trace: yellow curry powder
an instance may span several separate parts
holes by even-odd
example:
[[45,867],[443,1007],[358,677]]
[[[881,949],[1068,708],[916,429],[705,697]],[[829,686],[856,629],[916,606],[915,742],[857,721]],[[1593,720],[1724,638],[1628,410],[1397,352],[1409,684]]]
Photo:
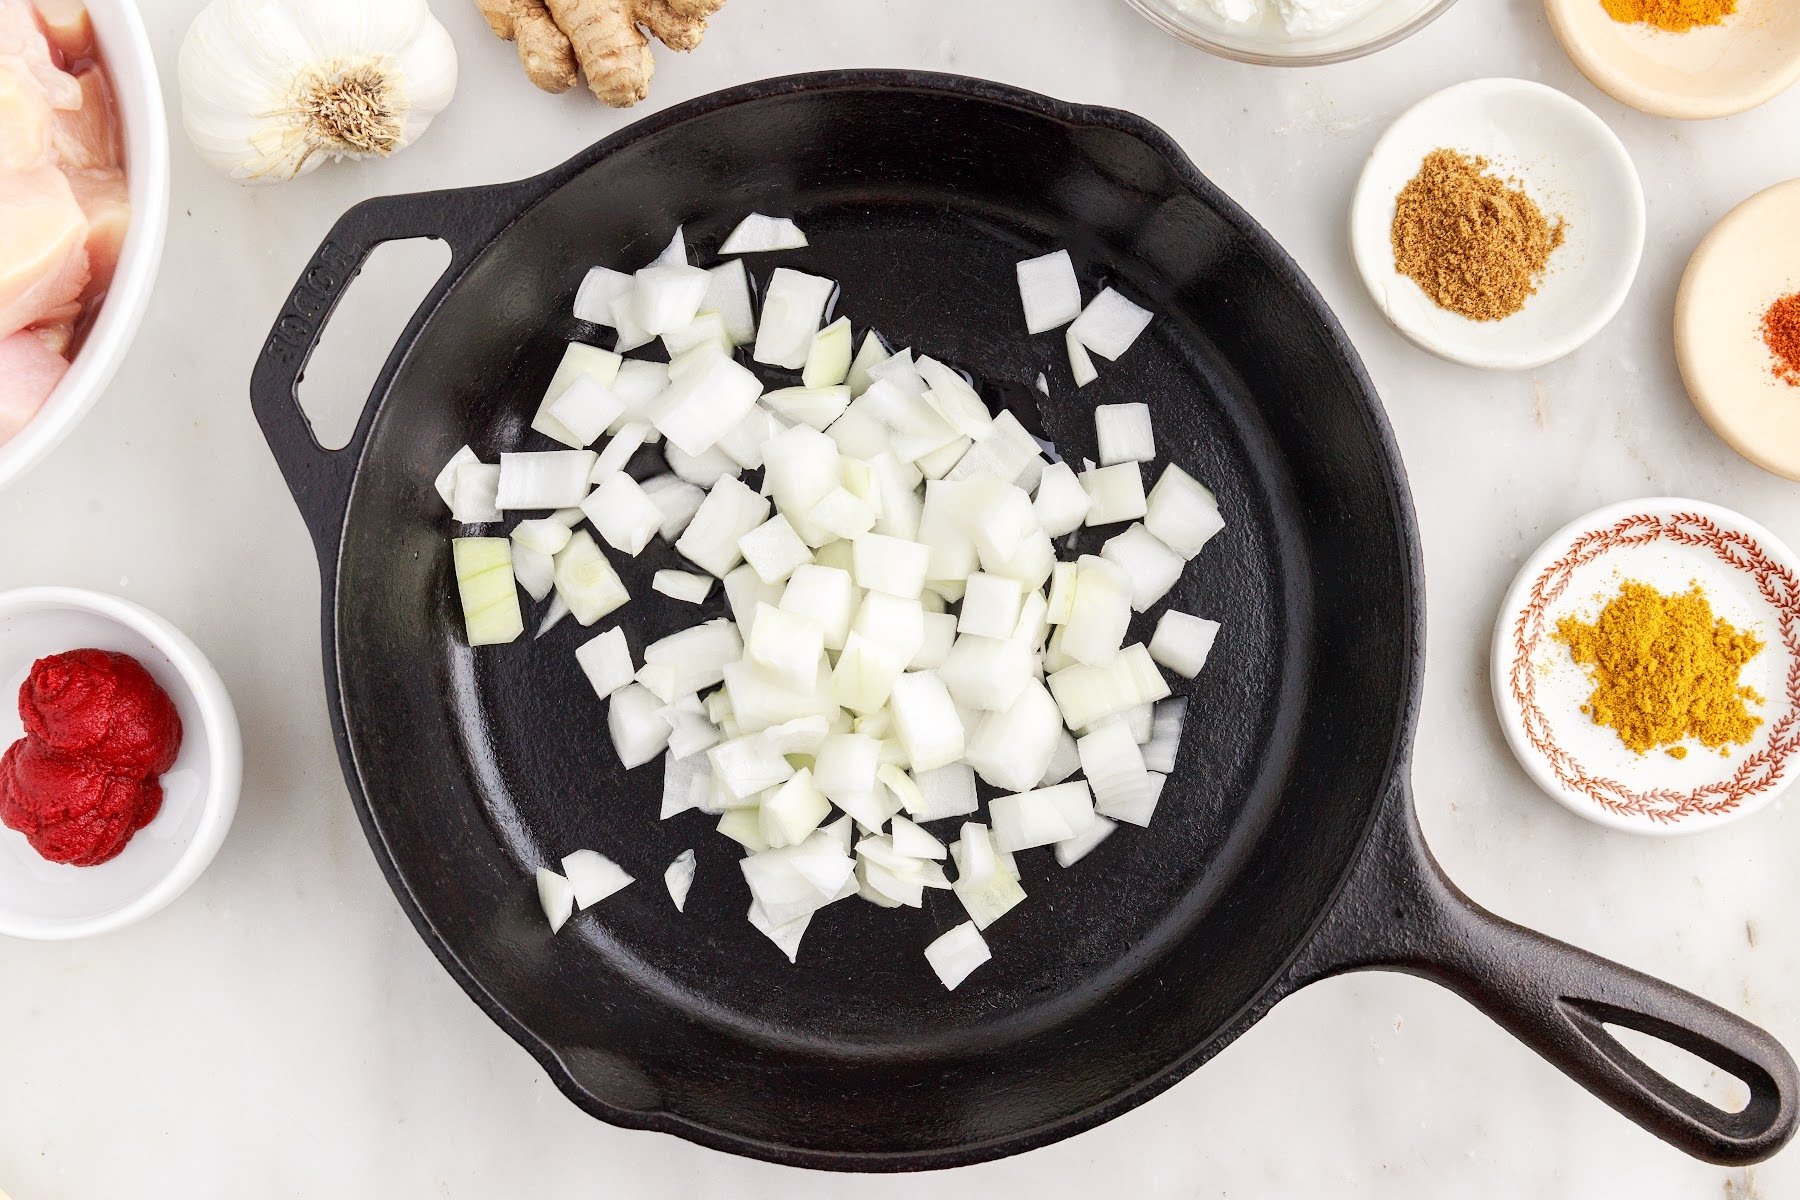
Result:
[[1616,22],[1646,24],[1668,32],[1686,32],[1698,26],[1711,26],[1721,24],[1725,18],[1737,12],[1737,0],[1601,0],[1605,10]]
[[[1754,689],[1739,685],[1740,670],[1764,648],[1760,639],[1715,617],[1709,601],[1697,585],[1685,593],[1665,595],[1643,582],[1627,581],[1592,624],[1567,616],[1558,623],[1553,638],[1568,647],[1575,662],[1588,668],[1594,687],[1584,710],[1596,724],[1612,727],[1627,747],[1639,754],[1692,737],[1714,750],[1748,742],[1762,721],[1746,705],[1763,701]],[[1686,751],[1677,745],[1670,753],[1682,758]]]

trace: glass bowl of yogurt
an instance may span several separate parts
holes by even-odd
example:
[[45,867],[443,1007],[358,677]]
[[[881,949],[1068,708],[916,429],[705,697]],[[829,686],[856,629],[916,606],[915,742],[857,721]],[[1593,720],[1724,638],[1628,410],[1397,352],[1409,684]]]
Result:
[[1456,0],[1126,0],[1129,5],[1166,32],[1190,44],[1226,58],[1262,65],[1307,66],[1340,62],[1370,54],[1407,38],[1447,10]]

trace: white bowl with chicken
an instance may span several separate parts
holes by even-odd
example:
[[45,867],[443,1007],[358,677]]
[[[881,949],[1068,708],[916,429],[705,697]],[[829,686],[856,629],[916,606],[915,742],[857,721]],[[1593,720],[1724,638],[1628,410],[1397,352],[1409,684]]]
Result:
[[164,245],[169,201],[169,150],[166,118],[152,52],[134,0],[0,0],[0,488],[49,454],[91,408],[116,372],[146,311]]

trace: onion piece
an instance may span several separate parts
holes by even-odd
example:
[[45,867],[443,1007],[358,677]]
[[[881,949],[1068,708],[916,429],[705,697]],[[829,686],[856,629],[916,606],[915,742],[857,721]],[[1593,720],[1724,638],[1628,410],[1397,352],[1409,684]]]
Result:
[[575,655],[578,664],[599,698],[604,701],[632,681],[635,671],[630,650],[622,630],[615,627],[587,641],[577,648]]
[[818,624],[822,630],[824,648],[835,651],[842,649],[859,602],[857,589],[848,571],[806,562],[795,569],[780,592],[777,606],[785,611],[809,618]]
[[665,447],[665,455],[672,471],[684,481],[703,488],[710,488],[722,478],[739,476],[742,469],[732,459],[716,446],[699,455],[688,455],[672,444]]
[[753,805],[724,810],[715,828],[718,833],[737,842],[750,854],[760,853],[771,849],[761,835],[759,811]]
[[1171,691],[1143,644],[1133,644],[1122,649],[1108,665],[1099,667],[1077,663],[1051,673],[1045,680],[1062,713],[1065,724],[1072,728],[1085,728],[1136,705],[1166,698]]
[[774,411],[791,422],[805,424],[823,432],[840,419],[850,403],[850,389],[846,386],[814,386],[784,388],[766,393],[763,399]]
[[739,799],[749,798],[783,783],[794,776],[794,769],[774,745],[759,733],[726,741],[708,750],[707,754],[714,778],[730,796]]
[[812,771],[815,783],[832,801],[849,811],[844,801],[872,795],[876,791],[879,765],[880,742],[872,737],[855,733],[835,733],[827,736],[819,748]]
[[962,759],[966,743],[965,731],[946,687],[936,671],[902,673],[893,683],[889,703],[893,716],[894,728],[914,770],[930,770]]
[[1146,611],[1164,597],[1179,580],[1186,564],[1184,559],[1151,534],[1142,523],[1134,523],[1125,530],[1107,541],[1101,551],[1102,557],[1120,568],[1130,582],[1130,606],[1136,611]]
[[722,255],[781,251],[807,248],[808,243],[804,234],[791,218],[773,217],[754,212],[744,217],[727,237],[718,252]]
[[614,297],[610,305],[611,322],[617,333],[614,348],[616,354],[622,355],[651,342],[655,335],[644,328],[638,316],[635,281],[633,288]]
[[684,851],[674,859],[664,873],[664,882],[672,901],[678,912],[685,911],[685,902],[697,871],[697,859],[695,851],[691,848]]
[[1028,335],[1036,335],[1071,323],[1081,314],[1080,286],[1067,250],[1059,250],[1049,254],[1017,263],[1016,272]]
[[1096,406],[1095,421],[1099,456],[1101,465],[1112,465],[1128,462],[1148,462],[1155,458],[1154,434],[1148,405],[1140,402]]
[[603,388],[610,388],[618,376],[623,361],[619,354],[579,342],[569,342],[533,417],[529,428],[574,449],[580,449],[591,443],[591,438],[584,442],[550,414],[550,408],[584,375]]
[[748,917],[750,924],[769,938],[791,963],[796,963],[801,942],[812,918],[811,913],[782,926],[772,925],[761,907],[753,901],[750,908]]
[[468,642],[471,647],[508,643],[516,639],[523,633],[523,621],[515,585],[510,541],[505,538],[458,538],[452,540],[452,558]]
[[1109,286],[1102,290],[1081,312],[1069,329],[1069,337],[1084,348],[1109,360],[1117,360],[1135,341],[1149,323],[1153,314],[1132,302]]
[[1170,463],[1165,469],[1150,493],[1145,518],[1147,529],[1187,560],[1193,558],[1224,526],[1214,494],[1176,466]]
[[705,497],[705,491],[671,474],[645,479],[639,484],[644,493],[656,504],[662,515],[658,533],[666,542],[675,542],[691,520]]
[[721,317],[728,337],[734,346],[750,343],[755,338],[755,320],[747,271],[742,259],[733,259],[710,269],[708,288],[701,305],[701,312],[716,312]]
[[1065,346],[1075,384],[1078,389],[1086,386],[1097,379],[1098,373],[1090,355],[1071,329],[1065,335]]
[[656,266],[687,265],[688,259],[684,228],[679,225],[668,244],[649,265]]
[[434,487],[446,507],[455,511],[455,487],[457,468],[466,465],[479,465],[479,458],[468,445],[464,445],[449,459],[434,480]]
[[1146,769],[1166,775],[1174,771],[1182,736],[1188,701],[1178,696],[1154,705],[1152,737],[1141,747]]
[[476,462],[460,464],[455,471],[452,497],[452,516],[455,521],[466,524],[485,524],[499,521],[503,518],[497,502],[500,479],[500,466]]
[[760,810],[761,829],[765,840],[774,848],[799,845],[831,814],[831,803],[815,785],[809,769],[801,768],[794,776],[765,795]]
[[712,787],[710,767],[704,755],[698,754],[682,758],[666,758],[660,820],[667,820],[673,816],[691,809],[705,809],[709,803]]
[[659,336],[688,325],[696,318],[711,279],[705,270],[684,264],[654,264],[639,271],[634,275],[635,286],[631,301],[639,327],[651,336]]
[[614,392],[597,382],[592,375],[584,374],[546,408],[547,415],[567,430],[582,447],[589,446],[596,441],[626,413],[626,405]]
[[669,386],[669,364],[633,359],[622,361],[609,390],[625,405],[626,412],[607,429],[609,433],[618,433],[629,421],[647,425],[654,410],[654,403]]
[[672,360],[704,344],[712,344],[722,353],[727,353],[732,349],[733,343],[721,314],[702,310],[687,324],[664,332],[661,337],[666,352]]
[[636,881],[613,861],[593,850],[581,849],[561,859],[563,872],[573,891],[576,909],[583,911]]
[[541,638],[570,614],[568,603],[560,593],[553,593],[538,627],[534,635],[534,639]]
[[1023,587],[1018,581],[978,571],[968,576],[957,628],[959,633],[996,638],[1010,637],[1017,625],[1023,601]]
[[614,692],[610,698],[608,712],[608,729],[621,763],[628,771],[649,762],[662,753],[667,746],[670,730],[668,723],[656,711],[664,705],[649,690],[637,683],[630,683]]
[[840,317],[814,335],[802,368],[802,382],[806,388],[825,388],[843,384],[848,374],[852,359],[853,337],[848,317]]
[[1149,653],[1157,663],[1184,678],[1192,679],[1200,673],[1210,655],[1221,626],[1218,622],[1170,609],[1161,616],[1149,646]]
[[516,547],[524,547],[549,555],[559,552],[567,543],[571,536],[572,526],[564,523],[555,517],[524,520],[515,526],[510,535]]
[[962,634],[957,639],[938,673],[958,704],[974,710],[999,711],[1010,707],[1032,679],[1031,649],[1016,639],[994,639]]
[[1034,512],[1042,528],[1052,537],[1061,537],[1081,527],[1093,505],[1093,499],[1067,463],[1057,462],[1045,467],[1037,488],[1034,504]]
[[750,634],[745,643],[745,656],[781,685],[796,691],[804,690],[812,685],[817,676],[817,665],[824,650],[822,625],[810,618],[760,602],[755,608]]
[[1065,728],[1059,732],[1057,742],[1045,771],[1037,786],[1041,788],[1062,783],[1080,769],[1080,762],[1077,741]]
[[1002,871],[980,880],[958,879],[952,890],[977,928],[985,929],[1024,900],[1027,896],[1018,879]]
[[987,713],[972,733],[964,756],[968,765],[989,785],[1011,792],[1025,792],[1038,786],[1049,768],[1063,731],[1060,713],[1048,690],[1035,679],[1028,679],[1016,699],[1007,709]]
[[1082,768],[1098,811],[1106,813],[1113,804],[1128,807],[1143,800],[1152,787],[1138,743],[1123,718],[1116,715],[1100,722],[1078,739],[1077,746]]
[[972,923],[965,923],[954,928],[933,941],[925,950],[925,956],[947,990],[955,990],[977,968],[991,959],[991,952]]
[[737,540],[769,518],[770,504],[735,478],[723,477],[714,484],[675,547],[679,553],[713,575],[723,578],[743,559]]
[[743,655],[744,645],[733,623],[722,618],[716,618],[650,643],[645,649],[644,660],[647,665],[664,665],[675,669],[673,695],[688,695],[713,687],[723,681],[725,668]]
[[554,589],[554,559],[552,555],[526,546],[514,544],[512,552],[512,569],[516,581],[534,601],[544,601]]
[[1123,643],[1131,621],[1131,580],[1121,568],[1108,559],[1084,554],[1078,561],[1074,595],[1068,620],[1060,628],[1060,649],[1076,661],[1093,667],[1102,667],[1112,662]]
[[594,452],[585,449],[501,454],[496,504],[503,511],[522,509],[557,509],[580,505],[588,490],[588,476],[597,458]]
[[660,530],[663,518],[662,512],[631,476],[621,471],[609,475],[581,504],[582,510],[607,544],[631,557],[637,557]]
[[573,914],[575,903],[574,889],[568,880],[560,874],[547,868],[539,867],[535,876],[538,900],[554,936]]
[[922,544],[871,532],[853,540],[853,559],[855,580],[860,587],[901,597],[917,598],[923,587],[930,558],[930,548]]
[[1054,845],[1054,856],[1060,867],[1068,868],[1085,857],[1116,829],[1116,823],[1104,816],[1097,816],[1083,833]]
[[589,476],[589,483],[596,485],[602,484],[610,477],[625,471],[631,459],[648,440],[653,430],[649,424],[639,421],[630,421],[623,424],[598,455]]
[[1116,802],[1107,806],[1104,815],[1111,819],[1148,828],[1152,820],[1168,776],[1153,771],[1149,776],[1150,784],[1143,794],[1129,801]]
[[573,316],[577,319],[605,327],[612,327],[611,307],[615,299],[631,290],[635,282],[629,274],[601,266],[592,268],[587,272],[578,288],[573,305]]
[[895,815],[890,822],[892,844],[896,853],[915,858],[941,860],[948,858],[948,851],[943,843],[913,822],[904,817]]
[[555,588],[579,624],[589,626],[629,601],[629,592],[591,536],[585,530],[573,533],[569,542],[555,557]]
[[656,572],[653,578],[652,589],[677,601],[698,605],[703,603],[710,592],[714,582],[711,576],[682,571],[664,569]]
[[853,359],[845,381],[855,395],[861,395],[874,381],[869,370],[889,358],[890,353],[879,334],[872,329],[867,331]]
[[813,556],[808,546],[799,537],[786,517],[779,513],[738,538],[739,552],[765,583],[778,584],[785,582],[799,566],[811,564]]
[[670,443],[692,456],[706,452],[752,412],[764,388],[756,375],[731,358],[717,357],[676,379],[672,363],[670,387],[658,401],[659,411],[654,424]]
[[752,355],[755,362],[796,370],[804,366],[815,335],[820,329],[824,312],[838,286],[831,280],[783,267],[775,269],[764,295],[762,314]]
[[1092,819],[1092,801],[1086,782],[1077,781],[1023,793],[996,797],[988,803],[996,847],[1008,851],[1021,850],[1065,840],[1083,832]]
[[887,705],[895,683],[904,671],[910,656],[902,656],[889,647],[852,630],[832,672],[830,700],[856,713],[871,713]]
[[1142,519],[1146,513],[1146,503],[1139,466],[1135,463],[1122,463],[1107,467],[1094,467],[1083,472],[1078,479],[1090,497],[1091,507],[1084,520],[1087,527]]

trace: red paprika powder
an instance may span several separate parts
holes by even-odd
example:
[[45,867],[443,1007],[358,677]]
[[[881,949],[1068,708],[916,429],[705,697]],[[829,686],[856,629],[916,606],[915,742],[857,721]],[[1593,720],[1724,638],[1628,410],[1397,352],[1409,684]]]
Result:
[[173,701],[136,659],[121,653],[84,648],[36,661],[19,692],[19,711],[27,734],[0,756],[0,823],[24,834],[37,852],[50,861],[79,866],[97,865],[118,856],[135,833],[155,818],[163,800],[159,777],[173,766],[182,740],[182,726]]
[[1764,315],[1762,327],[1763,337],[1775,360],[1773,371],[1775,376],[1791,386],[1800,387],[1800,292],[1776,300]]

